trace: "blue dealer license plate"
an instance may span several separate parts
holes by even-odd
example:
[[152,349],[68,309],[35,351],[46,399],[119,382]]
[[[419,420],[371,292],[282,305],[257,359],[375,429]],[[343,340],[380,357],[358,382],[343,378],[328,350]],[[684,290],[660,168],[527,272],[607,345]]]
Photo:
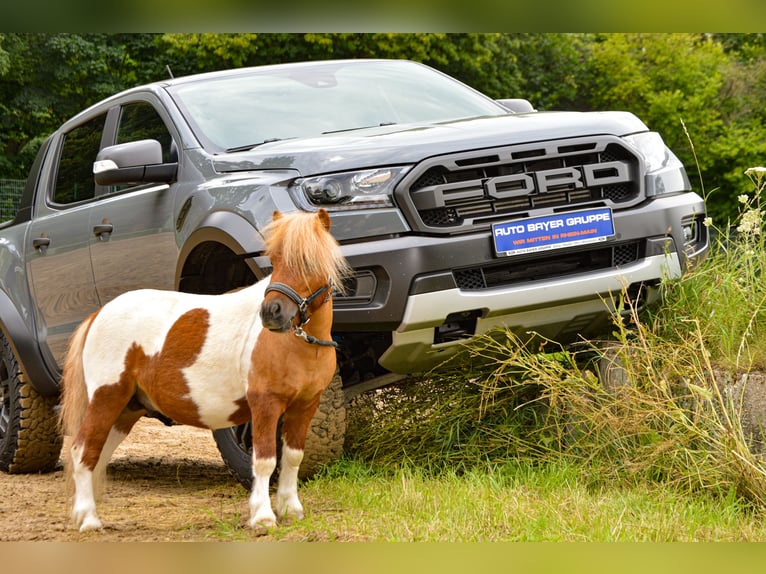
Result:
[[494,224],[492,230],[495,250],[498,255],[509,256],[561,248],[588,243],[604,241],[615,234],[611,208],[597,208],[574,212],[558,214]]

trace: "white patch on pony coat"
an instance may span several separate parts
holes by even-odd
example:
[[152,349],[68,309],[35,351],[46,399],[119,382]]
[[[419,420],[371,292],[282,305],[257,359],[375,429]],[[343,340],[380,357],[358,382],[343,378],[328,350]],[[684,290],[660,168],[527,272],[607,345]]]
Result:
[[254,285],[236,292],[220,295],[201,295],[159,290],[142,290],[127,292],[108,303],[93,321],[83,351],[84,373],[90,399],[97,388],[116,383],[125,366],[125,356],[133,343],[139,345],[147,356],[159,353],[169,330],[182,315],[194,309],[206,309],[209,313],[209,327],[203,346],[195,363],[183,371],[189,390],[189,397],[197,406],[201,422],[210,428],[221,428],[232,426],[229,418],[237,409],[236,401],[245,397],[251,350],[261,329],[259,310],[269,278],[265,278]]
[[75,498],[72,510],[72,518],[81,531],[94,530],[102,528],[102,524],[97,515],[95,498],[94,477],[105,473],[105,469],[115,450],[127,435],[112,427],[100,455],[96,468],[92,472],[81,463],[83,452],[82,445],[75,445],[70,450],[75,488]]
[[235,411],[227,410],[236,400],[246,397],[252,350],[262,329],[259,310],[271,278],[267,277],[247,289],[226,296],[232,299],[219,309],[211,309],[210,324],[207,338],[196,362],[183,370],[191,398],[197,406],[201,421],[211,429],[231,427],[230,415]]
[[114,427],[112,427],[109,433],[99,458],[98,467],[106,467],[114,452],[127,436],[127,434],[119,431]]
[[251,494],[249,500],[250,514],[249,525],[252,528],[268,528],[276,526],[276,516],[272,509],[269,494],[269,484],[270,478],[276,467],[276,457],[258,458],[253,454],[253,461],[252,465],[253,473],[253,484]]
[[75,486],[75,496],[71,514],[74,522],[81,532],[103,528],[102,524],[97,515],[93,482],[93,472],[81,463],[83,451],[82,445],[73,445],[70,450],[72,462],[72,474]]
[[304,455],[304,451],[299,449],[294,449],[287,446],[283,441],[282,448],[281,464],[275,505],[277,513],[280,519],[286,518],[291,519],[303,519],[304,513],[302,505],[298,497],[298,471]]

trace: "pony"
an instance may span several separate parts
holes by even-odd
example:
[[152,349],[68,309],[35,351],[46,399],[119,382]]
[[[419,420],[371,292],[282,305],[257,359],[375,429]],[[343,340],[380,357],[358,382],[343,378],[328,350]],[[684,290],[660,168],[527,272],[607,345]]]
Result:
[[[147,289],[125,292],[94,312],[73,332],[63,367],[60,418],[61,431],[72,440],[66,467],[67,483],[74,486],[71,517],[81,532],[103,528],[95,507],[110,457],[137,421],[145,414],[203,428],[216,429],[252,422],[252,462],[253,482],[249,500],[249,526],[263,534],[283,520],[303,519],[304,511],[298,496],[297,482],[307,430],[324,389],[328,386],[336,370],[336,352],[331,337],[333,288],[341,291],[349,269],[330,230],[330,216],[324,209],[314,213],[299,212],[283,214],[275,210],[272,222],[264,229],[265,251],[272,265],[272,275],[248,287],[224,294],[206,295]],[[277,467],[277,430],[280,417],[282,450],[274,509],[269,498],[270,477]]]

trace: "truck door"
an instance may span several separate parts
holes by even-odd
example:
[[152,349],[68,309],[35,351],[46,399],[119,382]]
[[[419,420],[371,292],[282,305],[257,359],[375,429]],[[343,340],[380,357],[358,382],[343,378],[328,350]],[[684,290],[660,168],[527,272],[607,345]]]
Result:
[[[177,253],[173,215],[174,197],[168,184],[145,184],[137,186],[110,186],[103,189],[105,193],[92,207],[89,221],[92,267],[99,299],[103,305],[125,291],[143,288],[174,289]],[[155,139],[162,145],[164,162],[177,161],[173,138],[157,111],[148,101],[128,102],[120,106],[114,143],[118,144],[145,139]]]
[[78,324],[99,307],[90,259],[88,222],[91,203],[97,192],[92,173],[92,164],[100,147],[105,118],[103,113],[83,123],[66,133],[54,144],[56,151],[47,158],[36,200],[35,215],[27,238],[28,268],[37,303],[36,318],[40,326],[37,330],[41,345],[60,366],[66,351],[69,337]]

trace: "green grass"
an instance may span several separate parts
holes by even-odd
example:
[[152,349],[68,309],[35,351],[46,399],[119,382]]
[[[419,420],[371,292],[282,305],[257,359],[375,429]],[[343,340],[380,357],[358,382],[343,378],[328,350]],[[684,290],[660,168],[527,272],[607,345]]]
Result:
[[752,369],[766,369],[766,283],[762,279],[766,266],[766,200],[763,196],[766,185],[766,168],[749,168],[745,173],[753,183],[753,192],[739,195],[741,210],[735,222],[705,222],[712,237],[710,254],[703,264],[678,281],[665,282],[665,303],[655,318],[656,331],[668,340],[683,341],[690,330],[697,329],[712,360],[728,370],[745,371]]
[[[307,513],[306,519],[274,529],[264,540],[297,541],[580,541],[766,541],[766,525],[759,514],[733,496],[719,496],[702,492],[692,496],[666,486],[648,483],[625,486],[602,485],[599,468],[579,465],[550,464],[537,467],[513,462],[459,473],[443,472],[437,475],[404,464],[395,469],[345,460],[327,469],[320,476],[302,485],[301,494]],[[209,537],[218,540],[249,540],[253,537],[238,515],[232,518],[216,519],[221,531]]]

